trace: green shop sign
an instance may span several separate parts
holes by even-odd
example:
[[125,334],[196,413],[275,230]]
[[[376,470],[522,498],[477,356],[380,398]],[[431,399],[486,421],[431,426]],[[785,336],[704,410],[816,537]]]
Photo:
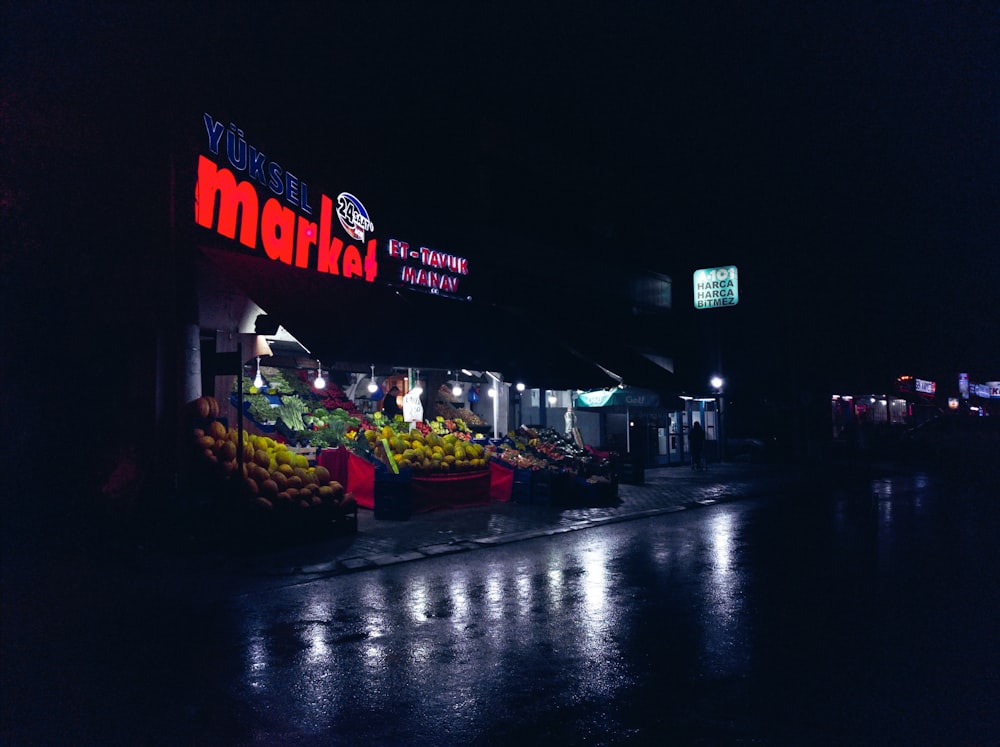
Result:
[[647,390],[630,388],[614,388],[609,390],[601,389],[584,392],[577,395],[574,405],[579,408],[594,408],[614,406],[631,407],[658,407],[661,401],[658,393]]
[[736,305],[739,300],[738,275],[736,266],[723,266],[725,267],[708,268],[696,270],[693,274],[694,305],[696,309],[705,309]]

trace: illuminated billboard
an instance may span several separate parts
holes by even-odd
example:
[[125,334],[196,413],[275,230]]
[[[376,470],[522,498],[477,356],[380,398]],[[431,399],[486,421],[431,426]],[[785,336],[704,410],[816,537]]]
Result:
[[735,306],[739,300],[738,276],[736,266],[724,266],[696,270],[693,275],[694,308],[701,309]]

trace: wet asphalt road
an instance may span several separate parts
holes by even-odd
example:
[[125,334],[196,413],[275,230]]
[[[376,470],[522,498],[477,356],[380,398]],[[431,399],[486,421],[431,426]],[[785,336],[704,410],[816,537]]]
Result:
[[210,600],[193,587],[189,597],[101,582],[99,569],[65,569],[61,598],[24,594],[14,623],[5,623],[4,744],[389,745],[660,745],[987,745],[1000,743],[1000,565],[995,548],[1000,522],[991,480],[968,481],[918,472],[718,505],[453,555]]

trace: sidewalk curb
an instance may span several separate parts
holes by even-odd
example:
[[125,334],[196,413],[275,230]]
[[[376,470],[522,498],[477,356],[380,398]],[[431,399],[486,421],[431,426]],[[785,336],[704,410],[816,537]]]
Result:
[[[405,563],[506,545],[614,524],[656,517],[748,499],[765,494],[767,489],[737,496],[728,495],[718,499],[703,499],[691,501],[682,505],[675,505],[583,520],[565,526],[526,530],[446,543],[419,546],[402,552],[344,558],[325,565],[326,569],[313,566],[300,569],[295,584],[386,567]],[[305,580],[302,576],[311,577]]]

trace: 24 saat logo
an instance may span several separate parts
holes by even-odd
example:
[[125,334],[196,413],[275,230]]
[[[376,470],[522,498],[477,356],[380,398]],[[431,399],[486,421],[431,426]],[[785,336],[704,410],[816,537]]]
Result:
[[364,241],[366,232],[374,231],[374,226],[365,207],[356,197],[349,193],[343,192],[337,197],[337,214],[341,224],[350,237],[358,241]]

